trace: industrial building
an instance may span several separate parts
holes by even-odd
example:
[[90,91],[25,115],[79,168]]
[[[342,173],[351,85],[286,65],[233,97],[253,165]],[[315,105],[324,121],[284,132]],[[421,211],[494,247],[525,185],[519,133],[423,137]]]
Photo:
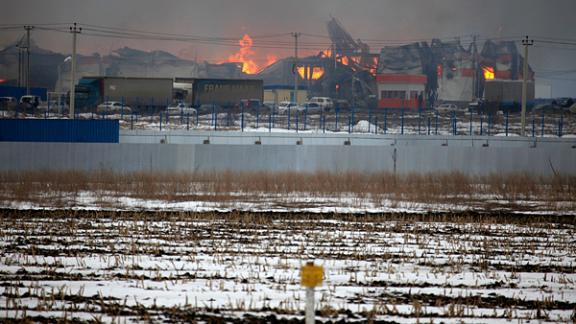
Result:
[[[142,78],[166,78],[261,79],[266,90],[264,101],[277,103],[281,101],[296,101],[301,104],[311,97],[319,96],[332,98],[336,104],[386,109],[427,109],[442,103],[453,103],[462,108],[467,107],[470,102],[482,99],[509,103],[520,102],[516,84],[522,80],[522,66],[524,61],[514,41],[497,41],[487,40],[482,43],[475,39],[465,42],[459,40],[443,41],[437,39],[405,45],[372,49],[365,43],[352,37],[337,19],[333,18],[327,24],[327,31],[332,45],[315,55],[297,58],[289,57],[276,61],[255,74],[244,73],[242,62],[229,62],[214,64],[183,59],[163,51],[147,52],[124,47],[113,51],[108,55],[95,54],[90,56],[77,55],[77,81],[87,76]],[[51,85],[46,87],[61,95],[69,91],[70,79],[70,59],[58,54],[41,50],[33,45],[33,62],[39,66],[52,66],[56,72],[51,77],[38,78],[44,80],[52,80]],[[0,63],[0,72],[12,74],[17,61],[10,61],[8,65]],[[534,98],[534,82],[529,84],[528,99]],[[299,85],[298,93],[294,94],[295,77]],[[534,72],[530,69],[529,81],[534,80]],[[35,76],[41,70],[33,65]],[[4,49],[9,52],[15,49]]]
[[422,50],[419,43],[397,47],[387,47],[382,49],[380,56],[376,78],[378,93],[378,107],[383,108],[422,108],[428,79],[424,73],[425,65],[422,60]]
[[[325,96],[333,98],[337,101],[345,101],[358,107],[374,106],[383,109],[407,109],[430,108],[442,103],[452,103],[462,108],[468,107],[469,103],[477,100],[497,98],[511,102],[521,102],[517,90],[505,96],[498,96],[484,91],[491,91],[496,88],[492,86],[486,87],[486,83],[497,83],[503,80],[509,85],[522,81],[523,57],[519,54],[515,42],[486,40],[482,45],[475,39],[464,45],[460,40],[442,41],[438,39],[399,46],[383,47],[378,54],[371,54],[368,45],[354,39],[334,17],[327,25],[333,46],[313,56],[298,58],[295,69],[295,59],[291,57],[280,60],[262,70],[257,76],[263,80],[266,87],[293,89],[295,71],[297,71],[298,83],[304,85],[308,90],[307,97],[318,96]],[[534,73],[530,67],[528,99],[534,99]],[[508,86],[499,86],[505,90]],[[299,102],[304,100],[299,96]]]
[[[517,53],[515,42],[498,42],[486,41],[481,53],[478,53],[476,41],[472,42],[467,50],[457,41],[445,43],[438,40],[432,40],[431,44],[424,42],[395,47],[385,47],[381,51],[376,79],[378,87],[378,108],[407,108],[411,109],[433,107],[440,103],[452,103],[463,108],[467,107],[469,103],[483,98],[498,104],[521,101],[521,91],[507,91],[518,88],[523,77],[519,71],[524,59]],[[534,74],[530,68],[528,100],[534,99]],[[494,91],[499,91],[500,95],[495,94]],[[492,85],[498,83],[500,87]]]

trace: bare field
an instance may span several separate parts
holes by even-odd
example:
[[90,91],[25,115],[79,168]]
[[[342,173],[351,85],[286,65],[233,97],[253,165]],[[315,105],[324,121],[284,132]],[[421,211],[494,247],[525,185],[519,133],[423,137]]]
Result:
[[576,176],[535,177],[527,174],[481,176],[470,176],[458,173],[411,175],[402,176],[386,173],[365,174],[359,173],[239,173],[144,173],[116,174],[108,172],[83,173],[79,172],[29,172],[25,173],[0,173],[0,207],[17,209],[60,208],[88,209],[184,211],[230,211],[234,210],[251,211],[282,212],[286,211],[356,213],[405,212],[488,211],[497,211],[527,213],[575,214],[576,208]]
[[0,321],[19,321],[25,319],[42,322],[69,320],[92,322],[110,321],[227,322],[299,322],[303,320],[304,290],[299,284],[299,267],[311,258],[326,269],[324,284],[317,289],[316,316],[322,322],[450,323],[566,322],[576,319],[576,245],[574,239],[576,221],[573,216],[527,216],[507,214],[451,213],[417,215],[401,214],[374,215],[230,213],[177,213],[78,211],[28,211],[4,210],[0,213]]

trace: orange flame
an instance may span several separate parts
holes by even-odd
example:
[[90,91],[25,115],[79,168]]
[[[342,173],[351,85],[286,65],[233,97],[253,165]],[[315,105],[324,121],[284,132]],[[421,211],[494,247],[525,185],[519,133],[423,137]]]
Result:
[[494,69],[493,67],[483,67],[484,78],[487,80],[492,80],[495,78],[495,74]]
[[266,59],[266,66],[268,66],[274,63],[278,60],[278,57],[276,55],[272,54],[267,54]]
[[298,67],[298,73],[302,79],[308,80],[309,79],[313,80],[317,80],[321,78],[324,74],[324,69],[321,67],[313,67],[311,70],[310,67]]
[[[239,42],[240,48],[238,52],[234,54],[229,56],[227,62],[235,62],[242,63],[242,72],[249,74],[255,74],[259,72],[262,68],[256,61],[256,52],[252,48],[253,44],[254,44],[253,40],[249,35],[245,34]],[[265,61],[265,67],[270,65],[278,61],[278,57],[273,54],[267,54]],[[263,60],[260,60],[262,64]]]
[[245,34],[241,40],[239,40],[240,49],[239,52],[229,56],[228,59],[229,62],[239,62],[243,64],[242,71],[248,74],[253,74],[257,73],[259,69],[258,66],[251,57],[256,53],[251,49],[253,44],[253,40],[249,35]]
[[321,51],[319,55],[320,57],[325,58],[330,58],[332,56],[332,52],[331,49],[327,49],[322,51]]

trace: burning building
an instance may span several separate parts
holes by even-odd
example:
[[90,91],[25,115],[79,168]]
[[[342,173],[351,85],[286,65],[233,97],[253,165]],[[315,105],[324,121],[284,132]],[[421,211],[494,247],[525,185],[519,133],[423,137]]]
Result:
[[[378,108],[419,108],[432,107],[438,102],[448,102],[463,107],[475,99],[484,98],[499,105],[506,101],[521,101],[517,90],[522,79],[521,68],[523,61],[514,42],[498,42],[486,41],[480,54],[474,40],[466,50],[458,40],[451,42],[443,42],[434,38],[429,46],[426,42],[394,47],[386,47],[381,50],[376,78],[378,89]],[[533,81],[529,88],[529,99],[533,98]],[[530,68],[529,80],[533,80],[534,74]]]
[[278,61],[262,70],[257,76],[263,79],[267,87],[293,88],[295,73],[298,79],[298,83],[308,89],[308,96],[326,96],[359,105],[366,105],[365,99],[376,93],[375,81],[374,77],[377,65],[377,55],[371,54],[368,45],[356,40],[345,30],[340,22],[333,18],[327,24],[328,32],[332,41],[332,46],[320,52],[316,55],[297,59],[297,66],[294,66],[294,58],[290,57]]
[[227,60],[219,63],[234,63],[240,65],[243,73],[248,74],[256,74],[261,71],[265,67],[269,66],[277,61],[277,56],[270,53],[266,54],[265,61],[257,58],[263,54],[258,55],[254,49],[253,50],[254,41],[248,34],[244,34],[244,36],[238,41],[239,47],[240,47],[236,53],[229,55]]
[[425,47],[418,43],[396,47],[385,47],[381,51],[376,77],[378,93],[378,108],[422,108],[428,83],[428,78],[426,74],[426,64],[424,58]]
[[477,61],[477,52],[475,43],[471,44],[469,48],[465,49],[458,40],[451,42],[442,42],[439,40],[433,40],[431,46],[432,51],[436,65],[438,83],[437,96],[438,101],[456,103],[460,105],[465,105],[476,97],[478,92],[477,87],[480,73],[476,67]]

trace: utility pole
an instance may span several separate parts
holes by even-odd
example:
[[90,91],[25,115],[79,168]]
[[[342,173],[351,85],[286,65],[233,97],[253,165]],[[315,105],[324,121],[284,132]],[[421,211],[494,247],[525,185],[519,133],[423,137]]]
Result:
[[477,102],[479,102],[479,85],[478,66],[479,62],[478,61],[478,54],[476,42],[477,36],[475,35],[473,36],[472,49],[472,55],[473,61],[472,65],[473,71],[473,86],[472,84],[473,99],[476,99]]
[[20,43],[15,46],[18,48],[18,76],[17,83],[18,87],[21,87],[22,85],[22,47]]
[[298,53],[298,38],[301,34],[299,32],[298,32],[291,33],[295,40],[295,44],[294,65],[294,100],[297,105],[298,103]]
[[528,47],[534,45],[534,40],[530,39],[527,35],[522,41],[522,45],[524,46],[524,56],[523,73],[522,96],[521,120],[521,136],[525,136],[526,113],[527,93],[527,85],[529,69],[528,68]]
[[69,109],[69,118],[74,120],[75,116],[75,84],[76,62],[76,44],[77,34],[81,33],[82,27],[77,27],[77,23],[75,23],[70,27],[70,31],[73,36],[73,49],[71,63],[71,73],[70,90]]
[[30,31],[35,27],[28,25],[27,25],[23,27],[26,31],[26,43],[27,41],[26,50],[26,56],[27,54],[26,61],[26,94],[30,96]]
[[334,66],[334,70],[336,70],[337,66],[336,48],[336,47],[334,43],[332,43],[331,50],[331,54],[332,54],[331,58],[333,59]]

